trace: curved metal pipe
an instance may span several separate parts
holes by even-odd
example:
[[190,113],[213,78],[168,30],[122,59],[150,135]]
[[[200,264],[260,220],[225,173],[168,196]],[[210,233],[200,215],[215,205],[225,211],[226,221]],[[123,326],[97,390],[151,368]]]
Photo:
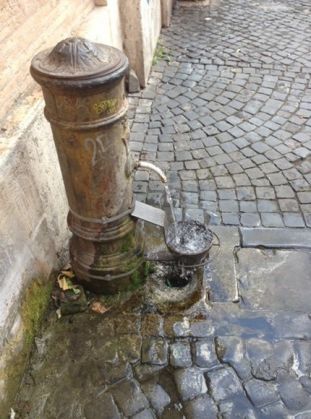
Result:
[[160,168],[149,162],[143,161],[138,161],[136,164],[136,168],[142,168],[146,169],[151,170],[158,174],[161,179],[163,183],[167,183],[167,178],[163,171]]

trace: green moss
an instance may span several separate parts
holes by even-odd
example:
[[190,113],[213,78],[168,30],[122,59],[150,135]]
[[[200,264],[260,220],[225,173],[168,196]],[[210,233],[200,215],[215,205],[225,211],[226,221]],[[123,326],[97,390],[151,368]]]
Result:
[[32,281],[30,287],[26,290],[24,298],[22,303],[21,310],[22,319],[24,327],[25,333],[25,341],[26,345],[32,345],[35,336],[38,332],[45,312],[48,306],[53,285],[52,281],[48,281],[48,282],[38,279]]
[[131,277],[132,281],[131,285],[129,289],[130,291],[134,291],[140,287],[145,281],[148,276],[153,272],[154,272],[155,266],[154,264],[148,261],[144,261],[140,267],[132,273]]
[[0,373],[0,379],[6,383],[5,391],[5,395],[0,402],[0,418],[8,417],[8,411],[17,393],[20,382],[29,358],[30,353],[35,337],[39,330],[45,313],[47,309],[53,284],[53,280],[47,281],[39,279],[35,279],[27,289],[22,300],[20,311],[22,322],[21,328],[17,333],[17,335],[10,340],[4,349],[2,355],[5,360],[5,366]]
[[100,300],[106,307],[110,307],[120,303],[124,298],[125,298],[126,294],[125,292],[122,293],[120,292],[116,294],[106,295],[102,295],[100,296]]
[[167,52],[164,48],[164,47],[158,44],[155,50],[152,62],[152,65],[156,65],[159,61],[163,60],[170,61],[170,58]]
[[124,253],[128,252],[131,249],[135,246],[134,238],[132,233],[131,233],[124,237],[123,237],[122,241],[121,252]]
[[144,264],[144,273],[145,277],[146,277],[151,274],[155,272],[156,268],[156,267],[155,263],[150,261],[146,261]]
[[94,109],[98,114],[105,113],[112,113],[116,111],[118,103],[117,99],[105,99],[98,103],[96,103],[93,105]]
[[144,277],[138,269],[137,271],[133,272],[133,273],[131,276],[131,284],[129,288],[130,291],[134,291],[140,287],[144,282]]
[[28,358],[28,353],[23,349],[17,353],[15,353],[13,348],[8,347],[4,349],[4,353],[1,354],[6,359],[5,368],[3,368],[0,374],[0,379],[5,382],[5,392],[1,395],[0,406],[0,418],[7,418],[9,410],[12,405],[18,390],[22,376],[24,372]]
[[137,261],[133,261],[123,266],[124,272],[128,272],[133,271],[127,284],[123,289],[123,290],[115,294],[101,295],[100,300],[105,306],[110,307],[119,305],[131,297],[132,293],[141,287],[144,283],[149,274],[154,271],[154,265],[149,262],[144,262],[137,268]]

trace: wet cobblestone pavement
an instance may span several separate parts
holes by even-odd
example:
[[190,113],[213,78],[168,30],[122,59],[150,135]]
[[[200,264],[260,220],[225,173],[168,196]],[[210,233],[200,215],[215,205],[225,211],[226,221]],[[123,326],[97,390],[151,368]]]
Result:
[[[308,309],[311,293],[308,283],[311,264],[310,253],[304,251],[244,249],[239,248],[234,266],[228,265],[229,272],[214,276],[210,264],[184,288],[176,289],[166,286],[166,275],[152,274],[143,288],[123,298],[118,297],[105,314],[87,312],[63,317],[58,321],[52,311],[42,333],[37,339],[29,368],[23,382],[14,408],[19,419],[75,419],[150,418],[173,419],[268,418],[275,419],[292,418],[311,419],[311,316]],[[220,298],[223,294],[213,290],[213,282],[218,281],[218,291],[226,284],[228,274],[238,285],[238,298],[235,303]],[[233,279],[232,269],[237,273]]]
[[[224,418],[282,418],[293,417],[306,419],[311,417],[311,340],[310,317],[286,312],[278,320],[272,313],[266,312],[251,317],[248,312],[226,313],[227,309],[216,305],[210,313],[200,313],[193,317],[181,314],[161,316],[155,313],[147,314],[100,315],[82,314],[63,319],[49,328],[40,339],[36,340],[37,350],[33,358],[30,372],[26,378],[21,391],[19,409],[23,408],[22,418],[88,418],[178,418],[201,419]],[[278,323],[283,325],[283,332],[276,332],[273,339],[274,329]]]
[[[310,67],[311,6],[308,0],[279,1],[267,0],[211,0],[209,6],[178,7],[170,28],[163,30],[156,60],[147,88],[131,100],[131,136],[132,148],[143,159],[155,162],[167,171],[174,194],[176,207],[185,208],[190,216],[202,220],[205,212],[212,212],[214,224],[273,227],[302,227],[311,225],[311,106]],[[137,174],[136,190],[138,199],[159,206],[163,189],[157,180],[142,172]]]

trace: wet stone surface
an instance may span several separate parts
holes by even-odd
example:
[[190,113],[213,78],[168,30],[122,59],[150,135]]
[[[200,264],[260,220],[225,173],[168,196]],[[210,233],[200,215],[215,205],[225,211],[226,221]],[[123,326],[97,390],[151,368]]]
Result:
[[[54,312],[50,313],[41,336],[37,337],[33,355],[14,407],[18,418],[34,418],[51,419],[64,417],[73,419],[112,418],[163,418],[269,418],[308,417],[311,407],[311,319],[300,312],[249,310],[241,303],[207,303],[207,296],[192,302],[192,307],[184,311],[171,306],[168,312],[158,313],[152,304],[146,307],[146,301],[151,301],[146,285],[142,290],[129,294],[123,302],[119,301],[104,314],[87,312],[66,316],[58,321]],[[268,274],[273,275],[273,266]],[[277,255],[274,266],[278,266]]]
[[[243,302],[245,306],[251,308],[280,309],[306,311],[310,310],[310,293],[308,292],[310,284],[310,275],[308,269],[311,259],[310,252],[287,250],[239,249],[237,255],[239,260],[237,273],[240,291],[243,295]],[[267,274],[272,268],[274,272],[273,276]],[[300,290],[305,289],[306,291],[303,295]],[[297,281],[292,279],[297,277]]]
[[170,348],[170,362],[172,366],[177,367],[190,367],[192,364],[191,350],[189,342],[177,342],[173,344],[172,344]]
[[[210,0],[208,6],[200,6],[199,2],[189,7],[178,6],[170,27],[162,31],[160,44],[165,53],[154,65],[146,89],[131,97],[131,148],[140,158],[154,162],[166,170],[176,207],[200,221],[204,220],[206,213],[211,213],[211,222],[217,224],[272,228],[281,227],[296,228],[311,227],[311,111],[309,37],[311,33],[311,6],[307,0],[280,1],[258,0]],[[138,172],[135,187],[138,199],[159,206],[164,191],[155,176]]]
[[[238,248],[235,236],[226,241],[236,228],[215,226],[226,249],[212,262],[216,275],[211,281],[209,264],[205,269],[198,268],[189,287],[179,288],[169,287],[166,275],[171,275],[168,266],[163,271],[163,264],[155,263],[151,274],[143,287],[138,290],[108,298],[87,293],[90,305],[85,312],[64,316],[58,320],[55,312],[51,310],[41,335],[36,337],[32,358],[14,407],[18,418],[33,419],[72,418],[76,419],[101,418],[203,418],[207,411],[210,418],[265,418],[308,417],[311,410],[311,318],[308,302],[311,298],[308,274],[311,270],[310,251],[294,249],[290,250],[252,249]],[[214,301],[217,289],[232,289],[229,279],[233,280],[238,299]],[[231,255],[232,260],[221,267],[223,254]],[[98,312],[90,311],[99,304],[105,310]],[[199,292],[193,292],[192,285],[199,286]]]
[[182,400],[189,400],[193,399],[198,396],[207,392],[207,386],[204,377],[203,372],[197,368],[193,367],[192,368],[182,369],[177,370],[174,374],[177,387]]
[[204,368],[210,368],[219,364],[219,362],[216,355],[214,342],[211,338],[211,340],[202,340],[196,341],[194,345],[195,349],[194,351],[195,355],[195,362],[197,366]]

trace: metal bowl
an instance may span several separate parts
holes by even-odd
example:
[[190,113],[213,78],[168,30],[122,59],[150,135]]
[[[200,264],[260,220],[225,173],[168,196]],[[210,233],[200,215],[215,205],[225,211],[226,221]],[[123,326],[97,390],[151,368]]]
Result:
[[[185,266],[194,266],[203,264],[208,258],[209,253],[213,240],[213,235],[212,231],[208,229],[206,225],[194,220],[187,221],[180,221],[175,224],[171,223],[165,227],[165,239],[167,247],[175,256],[177,260]],[[179,240],[176,240],[176,234]]]

